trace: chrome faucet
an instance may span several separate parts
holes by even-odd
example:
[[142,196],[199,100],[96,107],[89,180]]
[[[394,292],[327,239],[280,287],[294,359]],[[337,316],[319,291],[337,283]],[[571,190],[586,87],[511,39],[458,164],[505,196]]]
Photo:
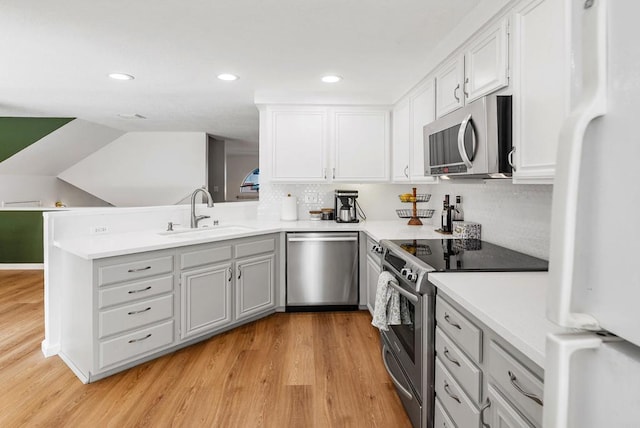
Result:
[[207,207],[214,207],[213,202],[211,194],[207,191],[204,185],[202,188],[198,188],[192,193],[191,198],[191,221],[190,228],[197,228],[199,221],[210,217],[211,216],[204,215],[196,216],[195,205],[196,197],[198,192],[202,192],[206,196],[207,202]]

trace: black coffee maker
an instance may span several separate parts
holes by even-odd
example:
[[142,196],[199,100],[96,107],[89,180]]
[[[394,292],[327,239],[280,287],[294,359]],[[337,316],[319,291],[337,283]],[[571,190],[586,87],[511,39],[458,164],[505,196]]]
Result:
[[341,223],[359,223],[358,214],[364,219],[367,219],[357,202],[358,191],[354,190],[335,190],[335,210],[334,208],[335,221]]

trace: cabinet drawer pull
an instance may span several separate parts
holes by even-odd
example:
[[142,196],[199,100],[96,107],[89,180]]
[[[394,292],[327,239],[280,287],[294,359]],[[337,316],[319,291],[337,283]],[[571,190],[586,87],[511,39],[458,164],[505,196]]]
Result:
[[483,427],[484,428],[491,428],[491,426],[484,421],[484,412],[491,406],[491,402],[489,398],[487,398],[485,404],[481,407],[480,412],[480,421]]
[[151,332],[144,337],[136,339],[132,339],[127,342],[130,343],[134,343],[138,342],[143,341],[151,337],[152,336]]
[[447,394],[454,400],[459,403],[461,403],[461,401],[459,397],[455,395],[451,392],[449,384],[445,381],[444,384],[444,389]]
[[452,363],[459,367],[460,367],[460,365],[459,361],[456,360],[450,356],[449,351],[445,345],[444,350],[444,356]]
[[451,325],[459,330],[461,330],[461,326],[453,321],[451,321],[449,314],[448,315],[445,311],[445,315],[444,317],[445,321]]
[[146,291],[151,289],[152,288],[151,286],[147,286],[147,287],[142,289],[136,290],[132,290],[128,291],[128,294],[133,294]]
[[542,406],[544,401],[534,394],[524,391],[521,386],[517,384],[517,379],[515,375],[510,371],[508,371],[508,376],[509,374],[510,381],[513,386],[518,392]]
[[147,307],[146,309],[135,311],[128,312],[128,315],[132,315],[142,313],[151,310],[151,307]]
[[139,268],[129,269],[128,272],[131,273],[143,271],[151,269],[151,266],[147,266],[143,268]]

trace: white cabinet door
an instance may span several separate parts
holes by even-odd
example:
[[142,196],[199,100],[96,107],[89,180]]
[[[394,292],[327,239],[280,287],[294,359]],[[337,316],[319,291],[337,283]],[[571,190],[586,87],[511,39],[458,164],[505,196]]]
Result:
[[378,276],[380,275],[381,269],[379,265],[375,261],[370,258],[372,257],[368,257],[366,262],[367,266],[367,306],[371,314],[373,314],[375,303],[377,288]]
[[460,55],[445,63],[436,73],[436,115],[439,118],[452,111],[456,110],[464,105],[464,98],[462,85],[464,77],[464,56]]
[[465,72],[464,91],[466,103],[470,102],[503,87],[508,85],[508,36],[507,19],[501,21],[471,43],[466,51],[465,56]]
[[181,339],[211,331],[217,327],[223,326],[231,322],[231,300],[230,287],[232,276],[231,264],[227,263],[222,265],[210,266],[181,273]]
[[410,98],[394,106],[392,119],[393,123],[392,154],[393,152],[392,171],[392,181],[397,182],[407,182],[410,178],[411,140],[411,107]]
[[532,428],[532,425],[515,410],[501,395],[491,384],[489,383],[487,395],[490,405],[483,413],[483,423],[487,423],[490,427],[511,428]]
[[236,320],[241,320],[269,309],[275,307],[275,289],[274,254],[236,261],[236,291],[235,295],[236,307]]
[[344,109],[333,109],[332,136],[334,159],[331,176],[334,181],[353,182],[384,182],[389,180],[389,121],[389,110]]
[[424,152],[424,144],[423,127],[435,119],[435,84],[433,79],[429,79],[411,95],[411,133],[410,176],[412,182],[427,182],[432,183],[438,180],[434,177],[430,176],[425,177]]
[[569,111],[570,79],[569,70],[571,55],[565,22],[567,2],[563,0],[533,0],[514,13],[514,23],[514,122],[513,135],[515,170],[513,174],[514,182],[532,182],[551,183],[555,173],[556,154],[560,128]]
[[326,163],[325,163],[327,148],[327,114],[326,109],[318,108],[300,108],[296,109],[268,109],[267,118],[270,122],[270,136],[272,147],[272,180],[283,182],[324,182],[327,178]]

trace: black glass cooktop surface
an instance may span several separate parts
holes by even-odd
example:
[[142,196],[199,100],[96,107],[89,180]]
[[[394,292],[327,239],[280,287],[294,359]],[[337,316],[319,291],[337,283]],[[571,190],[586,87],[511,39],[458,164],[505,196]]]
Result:
[[419,259],[437,271],[548,271],[548,265],[547,261],[480,240],[460,239],[428,239],[426,240],[395,240],[391,241],[407,253]]

